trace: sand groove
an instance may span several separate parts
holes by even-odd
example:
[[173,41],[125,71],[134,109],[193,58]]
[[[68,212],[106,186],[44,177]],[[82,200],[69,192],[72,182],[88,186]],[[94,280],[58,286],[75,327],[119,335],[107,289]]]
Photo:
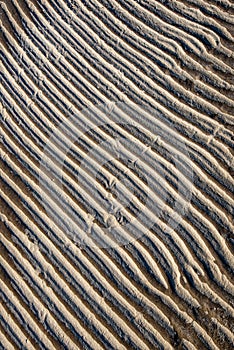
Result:
[[[1,65],[1,214],[0,345],[0,349],[172,349],[232,349],[234,345],[233,220],[233,181],[234,40],[233,33],[234,7],[231,1],[218,1],[108,0],[12,0],[0,2],[1,41],[0,45]],[[110,161],[109,153],[102,143],[111,144],[116,137],[128,143],[121,153],[122,157]],[[112,247],[114,237],[106,235],[112,217],[114,230],[121,242],[131,242]],[[40,182],[42,164],[52,157],[52,167],[44,176],[46,188]],[[160,137],[155,130],[161,130],[170,135],[170,125],[173,125],[173,141]],[[60,186],[60,165],[68,148],[68,153],[63,165],[63,182]],[[109,248],[94,248],[94,236]],[[114,126],[109,121],[114,107],[117,121]],[[186,210],[181,219],[181,206],[187,201]],[[82,129],[82,134],[70,148],[72,141]],[[78,240],[73,237],[71,227],[75,227]],[[133,222],[133,230],[129,229],[128,222]],[[155,215],[163,209],[163,215]]]

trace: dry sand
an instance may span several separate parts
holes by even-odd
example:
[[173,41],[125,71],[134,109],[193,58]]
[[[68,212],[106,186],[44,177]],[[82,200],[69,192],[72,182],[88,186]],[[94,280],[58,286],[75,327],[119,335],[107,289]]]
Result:
[[0,2],[1,47],[1,209],[0,348],[5,350],[18,349],[115,349],[139,349],[228,350],[234,348],[234,312],[233,249],[234,237],[233,206],[234,44],[234,3],[229,0],[189,0],[185,1],[145,0],[6,0]]

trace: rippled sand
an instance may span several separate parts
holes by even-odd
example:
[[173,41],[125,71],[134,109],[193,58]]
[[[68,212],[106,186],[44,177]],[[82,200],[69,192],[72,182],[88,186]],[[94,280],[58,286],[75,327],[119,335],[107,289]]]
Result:
[[227,0],[189,0],[185,1],[145,0],[6,0],[0,2],[1,42],[1,210],[0,348],[5,350],[18,349],[115,349],[137,349],[230,350],[234,348],[233,269],[234,263],[233,248],[234,238],[233,207],[234,43],[234,3]]

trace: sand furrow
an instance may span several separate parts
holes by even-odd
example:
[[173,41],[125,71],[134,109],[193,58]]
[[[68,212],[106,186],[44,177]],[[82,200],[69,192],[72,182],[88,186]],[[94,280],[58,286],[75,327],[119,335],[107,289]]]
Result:
[[[228,1],[214,1],[213,4],[208,3],[208,4],[203,0],[195,1],[197,0],[187,0],[188,3],[192,4],[195,8],[199,8],[202,12],[203,13],[212,17],[216,19],[216,18],[228,23],[233,23],[233,15],[231,11],[232,9],[233,11],[233,6],[232,2]],[[226,16],[226,11],[230,11],[230,16]],[[180,2],[184,2],[182,1],[177,1]]]
[[[189,101],[189,94],[187,90],[186,97],[183,97],[184,93],[183,93],[179,84],[176,84],[176,90],[175,87],[175,83],[170,78],[166,76],[162,74],[159,69],[156,70],[156,66],[151,64],[150,67],[151,71],[151,76],[165,86],[164,79],[166,78],[167,89],[171,92],[176,91],[179,96],[184,99],[185,102],[189,103],[194,108],[196,107],[197,96],[195,93],[192,98],[193,102]],[[133,72],[131,80],[135,83],[137,81],[133,74],[139,76],[139,80],[142,81],[146,80],[144,84],[145,86],[144,88],[146,92],[148,87],[149,89],[149,84],[150,80],[145,78],[149,75],[149,70],[144,72],[146,75],[140,75],[140,70],[136,71],[137,67],[138,69],[140,64],[138,56],[138,64],[135,59],[135,70],[133,65],[130,66],[129,65],[129,55],[127,56],[128,60],[124,61],[120,68],[124,76],[128,77],[131,69],[132,73]],[[53,24],[57,31],[58,30],[63,37],[71,41],[73,36],[71,36],[72,33],[70,29],[70,25],[63,22],[59,26],[60,22],[58,16],[54,15],[55,21]],[[115,66],[119,60],[118,55],[116,58],[113,50],[108,49],[105,50],[106,44],[106,37],[102,44],[102,49],[101,54],[107,57],[106,51],[109,57],[114,57]],[[49,31],[53,36],[53,29],[51,26],[51,30],[48,30],[45,21],[42,22],[42,27],[41,31],[42,31],[48,36]],[[200,110],[205,107],[204,100],[202,105],[197,102],[198,107]],[[153,85],[154,91],[158,91],[158,85]],[[124,66],[128,65],[130,69],[125,71]],[[159,89],[158,98],[159,100],[162,92]],[[157,71],[155,75],[152,74],[153,69]],[[203,89],[201,88],[197,88],[196,91],[197,92]],[[126,56],[127,51],[124,49],[124,56]],[[96,32],[92,33],[92,37],[95,37],[95,33]],[[72,46],[76,45],[73,39]],[[215,99],[219,98],[216,92]],[[50,12],[53,14],[54,12],[53,8]],[[68,37],[67,36],[66,32],[69,32]],[[88,33],[89,37],[91,36],[91,33]],[[95,60],[97,66],[97,57]],[[144,64],[146,64],[145,59],[144,60]],[[141,87],[143,90],[143,83]],[[65,31],[61,29],[63,27]],[[119,44],[122,42],[120,40]],[[92,54],[91,58],[94,55]],[[123,53],[121,57],[123,57]],[[208,113],[212,113],[211,111]],[[48,8],[47,11],[48,13]],[[50,20],[51,22],[51,17]],[[86,41],[87,43],[87,38]],[[116,44],[115,47],[116,49]],[[87,51],[87,46],[86,49]],[[167,103],[168,104],[169,100]]]
[[22,136],[23,138],[23,135]]
[[[32,349],[36,349],[28,339],[27,335],[23,333],[21,328],[17,324],[8,311],[1,305],[0,306],[1,313],[0,322],[5,331],[10,337],[14,344],[14,350],[16,345],[19,348]],[[4,337],[3,340],[4,342]],[[4,350],[6,349],[5,347]]]
[[[197,34],[194,28],[198,28],[200,34],[199,39],[204,41],[205,44],[207,44],[207,40],[206,42],[202,32],[204,29],[206,34],[210,34],[213,32],[214,37],[224,38],[233,43],[233,39],[230,33],[226,28],[221,26],[219,22],[215,19],[204,16],[201,11],[196,10],[192,8],[189,8],[183,4],[175,1],[172,3],[167,4],[169,9],[159,0],[153,7],[153,1],[149,0],[141,0],[140,4],[152,12],[158,15],[166,21],[174,24],[181,27],[184,31],[188,31],[190,33]],[[198,23],[197,25],[194,23]],[[177,14],[174,13],[177,12]]]
[[[23,140],[25,139],[24,135],[20,133],[20,130],[18,133],[22,141]],[[38,149],[37,153],[35,150],[34,153],[40,155],[40,151]],[[12,124],[12,130],[16,128],[17,130],[17,128],[16,124],[14,127]],[[201,203],[201,200],[199,198],[201,196],[199,193],[198,195],[198,199]],[[7,123],[11,122],[10,121],[10,119],[7,119]],[[222,216],[220,213],[220,218],[221,220]],[[28,149],[30,149],[30,148],[31,147],[27,146]],[[67,181],[69,184],[69,177]],[[25,143],[24,141],[25,146],[28,142],[26,142],[26,144]],[[38,159],[40,159],[40,156],[38,156]],[[231,260],[229,257],[229,261],[231,262]],[[206,202],[207,201],[204,201],[204,205]],[[28,163],[29,164],[26,160],[25,163]],[[35,171],[32,172],[35,173],[36,169]],[[138,179],[136,178],[135,178],[136,180]],[[79,208],[76,209],[79,210]],[[85,173],[84,176],[85,178]],[[71,180],[70,183],[71,185]],[[85,197],[85,192],[84,195]],[[224,225],[225,227],[225,222]],[[32,147],[33,147],[32,145],[31,149]],[[56,177],[56,174],[55,175]],[[88,192],[88,189],[87,190]],[[104,194],[103,195],[104,197]],[[217,212],[217,209],[216,210]],[[146,212],[147,214],[147,211]],[[227,223],[228,225],[228,222]]]
[[[183,298],[186,298],[186,293],[184,296],[182,295]],[[179,293],[180,294],[181,294],[180,290]],[[182,293],[183,295],[183,292]]]
[[0,340],[1,338],[0,344],[0,348],[3,350],[5,349],[14,350],[14,346],[13,346],[12,342],[9,341],[9,340],[4,333],[0,330]]
[[[171,348],[162,338],[159,333],[157,335],[156,329],[150,331],[154,333],[151,334],[155,334],[153,338],[154,340],[153,344],[158,341],[169,349]],[[140,322],[140,323],[143,328],[144,324],[144,321],[140,315],[139,313],[138,317],[136,314],[134,317],[135,318],[137,323]],[[147,326],[144,332],[146,339],[150,337],[147,334],[151,328],[149,324],[147,329]],[[42,271],[46,271],[47,277],[50,273],[50,266],[49,264],[48,269],[42,266]],[[64,282],[63,284],[62,281],[55,283],[61,287],[59,288],[64,288]],[[76,285],[81,283],[81,275],[80,277],[76,279]],[[124,333],[127,337],[128,333],[127,328],[125,326],[123,334]],[[102,316],[103,318],[105,312],[109,311],[108,310],[108,306],[106,305],[107,310],[103,309]],[[102,298],[102,303],[103,304],[99,303],[99,308],[103,308],[104,301]],[[77,303],[78,302],[74,303],[73,308],[74,310],[75,305],[79,306],[81,308],[80,303],[81,302]],[[124,310],[128,309],[130,313],[130,309],[131,311],[130,305],[126,306],[125,306]],[[115,348],[119,348],[117,344],[112,340],[113,341],[109,344],[115,344]],[[91,290],[90,287],[86,290],[89,290],[89,297],[92,296]],[[69,271],[69,273],[72,273],[72,266],[70,266],[67,271]],[[135,336],[134,341],[137,345],[141,344],[140,342],[138,343]],[[67,296],[64,291],[60,290],[59,293],[63,292],[63,295]],[[71,301],[71,294],[70,296],[66,298],[67,300]],[[59,303],[57,308],[61,309],[62,307]],[[91,322],[91,316],[87,316],[89,318],[89,322]],[[59,253],[54,252],[55,257]],[[62,260],[61,257],[61,253],[60,255],[60,264]],[[112,312],[112,314],[112,323],[114,316]],[[42,283],[38,281],[39,286]],[[81,287],[85,288],[85,284]],[[93,300],[92,305],[94,307],[93,303],[95,302]],[[87,312],[82,315],[87,315]],[[118,333],[121,332],[119,328]],[[16,256],[16,250],[14,256]],[[33,275],[31,275],[31,278],[33,278]],[[53,279],[55,279],[55,276],[53,276]],[[111,327],[114,327],[113,323]],[[104,336],[104,333],[102,333],[102,336]],[[124,325],[120,326],[118,327],[124,327],[122,326]],[[58,261],[57,263],[57,264],[59,265]],[[51,310],[55,312],[53,309]],[[129,336],[130,338],[131,340],[131,336]],[[151,338],[151,342],[153,341]],[[129,339],[130,343],[133,343],[130,341]],[[84,319],[81,320],[84,321]],[[48,248],[48,243],[47,246]],[[52,285],[53,287],[53,282]],[[97,308],[96,311],[97,313]],[[99,328],[100,330],[100,325]]]
[[[232,158],[231,156],[229,163],[230,162]],[[68,104],[68,106],[69,106],[69,105]],[[203,153],[204,155],[204,152]],[[225,177],[226,179],[226,176]]]
[[[201,327],[195,324],[194,325],[194,329],[197,334],[198,334],[199,338],[204,339],[202,338],[207,339],[207,336],[209,339],[209,337],[204,331]],[[184,319],[185,317],[186,323],[188,322],[190,323],[193,321],[189,318],[191,317],[186,318],[184,313],[180,313],[177,315],[183,318]],[[174,308],[176,310],[176,314],[179,311],[176,306],[171,303],[171,302],[165,300],[166,304],[169,302],[170,308]],[[35,229],[31,230],[34,232],[35,232]],[[18,212],[17,206],[16,209]],[[157,294],[159,293],[156,290]],[[20,190],[16,191],[19,192],[19,191]],[[47,246],[48,248],[48,245]]]
[[[81,89],[83,88],[79,86],[79,89]],[[59,54],[58,54],[59,56],[61,55]],[[97,101],[97,100],[96,99],[96,101]],[[100,100],[99,99],[99,101],[100,101]]]

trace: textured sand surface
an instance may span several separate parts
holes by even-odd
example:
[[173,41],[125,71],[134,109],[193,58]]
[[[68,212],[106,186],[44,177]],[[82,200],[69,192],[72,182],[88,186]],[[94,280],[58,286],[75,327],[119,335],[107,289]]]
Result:
[[[0,42],[1,66],[0,106],[1,142],[0,299],[0,349],[93,349],[137,349],[230,350],[234,348],[234,288],[233,273],[234,263],[233,180],[234,72],[234,2],[229,0],[81,0],[0,0],[1,38]],[[122,241],[113,246],[114,238],[105,233],[112,230]],[[117,156],[111,158],[108,149],[113,149]],[[46,167],[45,182],[41,180]],[[50,167],[47,156],[52,158]]]

